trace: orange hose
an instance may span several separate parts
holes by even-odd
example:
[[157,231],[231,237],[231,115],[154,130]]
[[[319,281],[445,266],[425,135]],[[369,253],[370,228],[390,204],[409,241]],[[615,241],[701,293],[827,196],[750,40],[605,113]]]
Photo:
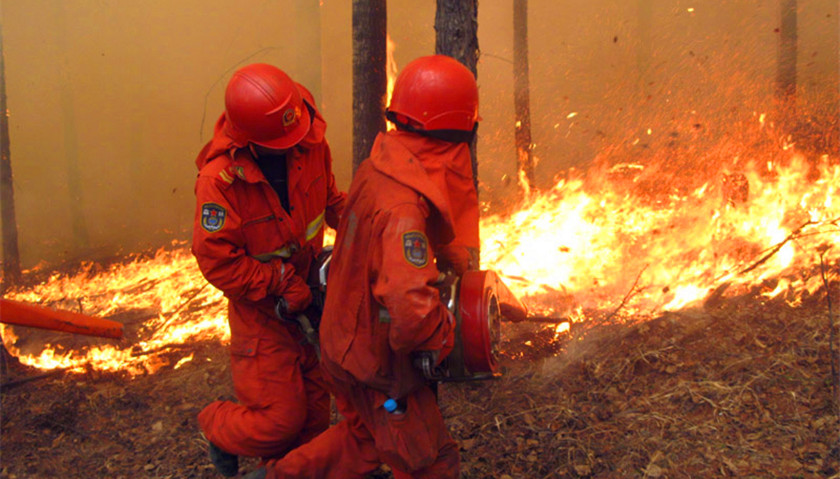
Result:
[[94,317],[68,311],[55,310],[48,308],[0,298],[0,322],[9,324],[53,330],[85,335],[120,339],[123,335],[123,325],[116,321]]

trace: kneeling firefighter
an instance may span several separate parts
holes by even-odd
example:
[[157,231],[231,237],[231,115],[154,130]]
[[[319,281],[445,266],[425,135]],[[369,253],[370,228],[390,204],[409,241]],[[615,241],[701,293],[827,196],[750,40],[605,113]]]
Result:
[[329,271],[329,287],[320,327],[322,364],[343,420],[317,437],[249,475],[253,477],[302,478],[360,478],[386,462],[396,478],[458,478],[460,463],[458,446],[446,429],[433,387],[413,363],[422,355],[438,365],[452,350],[455,339],[455,318],[442,302],[436,284],[440,281],[444,267],[458,274],[475,265],[471,251],[478,248],[478,204],[473,178],[469,147],[478,123],[478,91],[474,75],[456,60],[441,54],[414,59],[398,76],[387,115],[398,129],[377,136],[368,160],[362,163],[353,180],[339,227]]
[[312,294],[305,280],[313,257],[322,250],[324,221],[335,228],[346,197],[336,187],[331,165],[331,152],[324,136],[326,125],[309,92],[280,69],[268,64],[251,64],[235,71],[225,90],[225,111],[217,122],[212,140],[203,148],[196,161],[199,171],[195,189],[197,204],[192,251],[205,278],[228,297],[231,369],[237,402],[218,399],[204,408],[197,417],[200,427],[209,442],[210,459],[224,476],[238,475],[238,456],[277,458],[329,427],[330,403],[315,349],[306,343],[297,324],[284,319],[306,309]]

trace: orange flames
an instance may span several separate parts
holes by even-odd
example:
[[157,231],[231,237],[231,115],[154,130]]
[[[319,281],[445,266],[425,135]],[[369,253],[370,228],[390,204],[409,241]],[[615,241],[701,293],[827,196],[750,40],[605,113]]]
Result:
[[[839,260],[840,251],[833,247],[840,239],[840,165],[837,158],[824,155],[809,163],[788,141],[764,144],[749,162],[734,157],[715,165],[703,158],[704,165],[691,172],[690,179],[708,178],[690,187],[657,187],[655,194],[643,194],[640,184],[670,184],[660,159],[648,165],[623,163],[591,170],[585,175],[569,175],[541,194],[531,195],[515,213],[503,216],[486,216],[481,223],[483,265],[497,270],[509,285],[533,310],[549,315],[579,315],[586,310],[609,310],[620,305],[631,314],[653,314],[690,307],[707,298],[711,292],[740,291],[746,286],[762,284],[768,298],[784,294],[794,304],[805,290],[812,293],[822,285],[819,275],[800,277],[797,269]],[[754,129],[765,128],[765,115],[761,115]]]
[[[398,71],[398,67],[394,57],[394,53],[396,46],[395,42],[391,39],[390,34],[386,34],[386,65],[387,85],[386,96],[384,104],[387,107],[390,103]],[[393,130],[397,127],[391,122],[386,119],[386,129],[389,131]]]
[[[483,269],[495,269],[534,312],[549,315],[571,315],[577,320],[621,307],[625,314],[650,314],[691,307],[714,293],[742,291],[746,287],[760,287],[767,297],[782,296],[794,304],[805,291],[813,292],[821,285],[818,274],[803,274],[810,266],[839,261],[840,225],[840,158],[823,155],[808,162],[790,143],[782,141],[750,154],[751,159],[725,158],[714,169],[708,164],[687,176],[694,184],[671,186],[661,162],[605,163],[582,174],[570,173],[547,191],[534,192],[510,215],[486,215],[481,221]],[[6,347],[25,364],[45,369],[86,367],[139,374],[170,364],[176,368],[193,357],[186,352],[171,360],[160,353],[206,338],[228,341],[229,335],[223,296],[204,281],[185,243],[177,243],[151,257],[109,267],[87,265],[86,271],[73,275],[55,274],[44,283],[27,290],[9,292],[6,298],[126,321],[126,339],[86,349],[64,351],[53,345],[41,351],[21,351],[11,327],[0,325]],[[646,184],[658,186],[654,193],[639,187]],[[763,115],[753,127],[765,128]]]
[[[683,308],[706,298],[711,291],[724,284],[732,286],[753,284],[785,274],[790,267],[818,263],[820,246],[836,243],[840,238],[838,194],[840,168],[824,157],[820,164],[818,181],[807,181],[808,165],[796,158],[788,166],[768,165],[777,178],[770,180],[756,170],[747,172],[752,197],[743,205],[731,205],[721,197],[721,191],[705,184],[684,195],[673,194],[665,202],[649,203],[608,188],[591,194],[582,179],[561,180],[550,190],[531,199],[522,209],[506,217],[493,216],[482,219],[482,263],[499,271],[511,287],[525,302],[547,313],[569,313],[557,305],[558,294],[567,299],[563,307],[606,308],[632,293],[634,310],[653,313]],[[812,282],[782,277],[769,288],[768,295],[774,296],[795,289],[813,290],[821,285],[815,276]],[[838,250],[829,250],[826,260],[838,258]]]
[[[94,264],[87,265],[87,270],[71,276],[55,274],[47,281],[31,289],[7,294],[8,299],[42,304],[59,309],[74,310],[97,317],[116,317],[117,313],[129,311],[150,311],[151,318],[142,323],[135,334],[140,337],[133,343],[114,342],[103,346],[96,346],[84,351],[69,351],[60,355],[56,347],[49,345],[39,354],[25,353],[15,346],[16,336],[10,327],[0,324],[0,331],[7,348],[24,364],[44,369],[75,368],[87,365],[99,370],[122,370],[134,374],[152,371],[163,363],[148,360],[160,349],[182,344],[199,339],[216,337],[227,341],[229,337],[223,294],[207,284],[197,267],[188,247],[181,243],[174,243],[175,249],[170,251],[160,250],[152,259],[137,259],[129,263],[112,266],[104,271],[94,271]],[[131,334],[127,333],[125,342],[130,340]]]

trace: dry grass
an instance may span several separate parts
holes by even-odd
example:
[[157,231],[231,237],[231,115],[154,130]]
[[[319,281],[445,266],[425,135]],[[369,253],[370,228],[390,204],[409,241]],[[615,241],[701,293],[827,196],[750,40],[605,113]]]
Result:
[[[825,289],[793,306],[783,299],[768,300],[753,290],[716,298],[700,308],[617,324],[594,322],[575,326],[570,334],[555,340],[553,332],[537,325],[506,325],[503,345],[505,374],[500,380],[466,384],[443,384],[440,389],[440,401],[452,434],[462,445],[462,478],[555,478],[840,477],[839,423],[832,395],[831,355]],[[209,401],[232,394],[226,351],[213,342],[193,344],[194,360],[175,370],[168,366],[155,374],[130,379],[117,374],[64,374],[26,383],[2,391],[2,477],[217,478],[205,456],[205,445],[197,433],[195,414]],[[35,374],[21,369],[12,369],[3,381]],[[837,305],[838,283],[830,284]],[[372,476],[383,478],[391,475],[384,469]],[[184,354],[180,351],[173,353],[173,363]],[[829,278],[838,278],[835,264]]]

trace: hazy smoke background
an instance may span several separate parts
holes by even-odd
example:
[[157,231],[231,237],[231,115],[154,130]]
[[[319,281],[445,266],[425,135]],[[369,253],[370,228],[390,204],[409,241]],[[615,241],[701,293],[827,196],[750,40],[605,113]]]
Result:
[[[223,109],[223,89],[232,71],[249,62],[275,63],[313,91],[326,118],[337,180],[342,188],[349,186],[351,166],[352,93],[351,4],[349,0],[183,0],[175,3],[167,0],[5,0],[1,6],[11,143],[22,266],[99,257],[157,247],[190,236],[194,211],[195,156],[210,136],[214,122]],[[703,135],[722,135],[735,120],[771,110],[777,54],[780,0],[599,0],[571,2],[529,0],[532,124],[537,184],[546,186],[570,167],[583,168],[604,149],[643,137],[645,147],[667,140],[702,141],[693,125],[702,124]],[[479,1],[479,74],[482,122],[479,132],[481,200],[501,204],[516,196],[512,64],[512,1]],[[799,102],[838,108],[839,20],[837,0],[799,0]],[[389,28],[400,68],[416,56],[434,53],[435,1],[389,1]]]

